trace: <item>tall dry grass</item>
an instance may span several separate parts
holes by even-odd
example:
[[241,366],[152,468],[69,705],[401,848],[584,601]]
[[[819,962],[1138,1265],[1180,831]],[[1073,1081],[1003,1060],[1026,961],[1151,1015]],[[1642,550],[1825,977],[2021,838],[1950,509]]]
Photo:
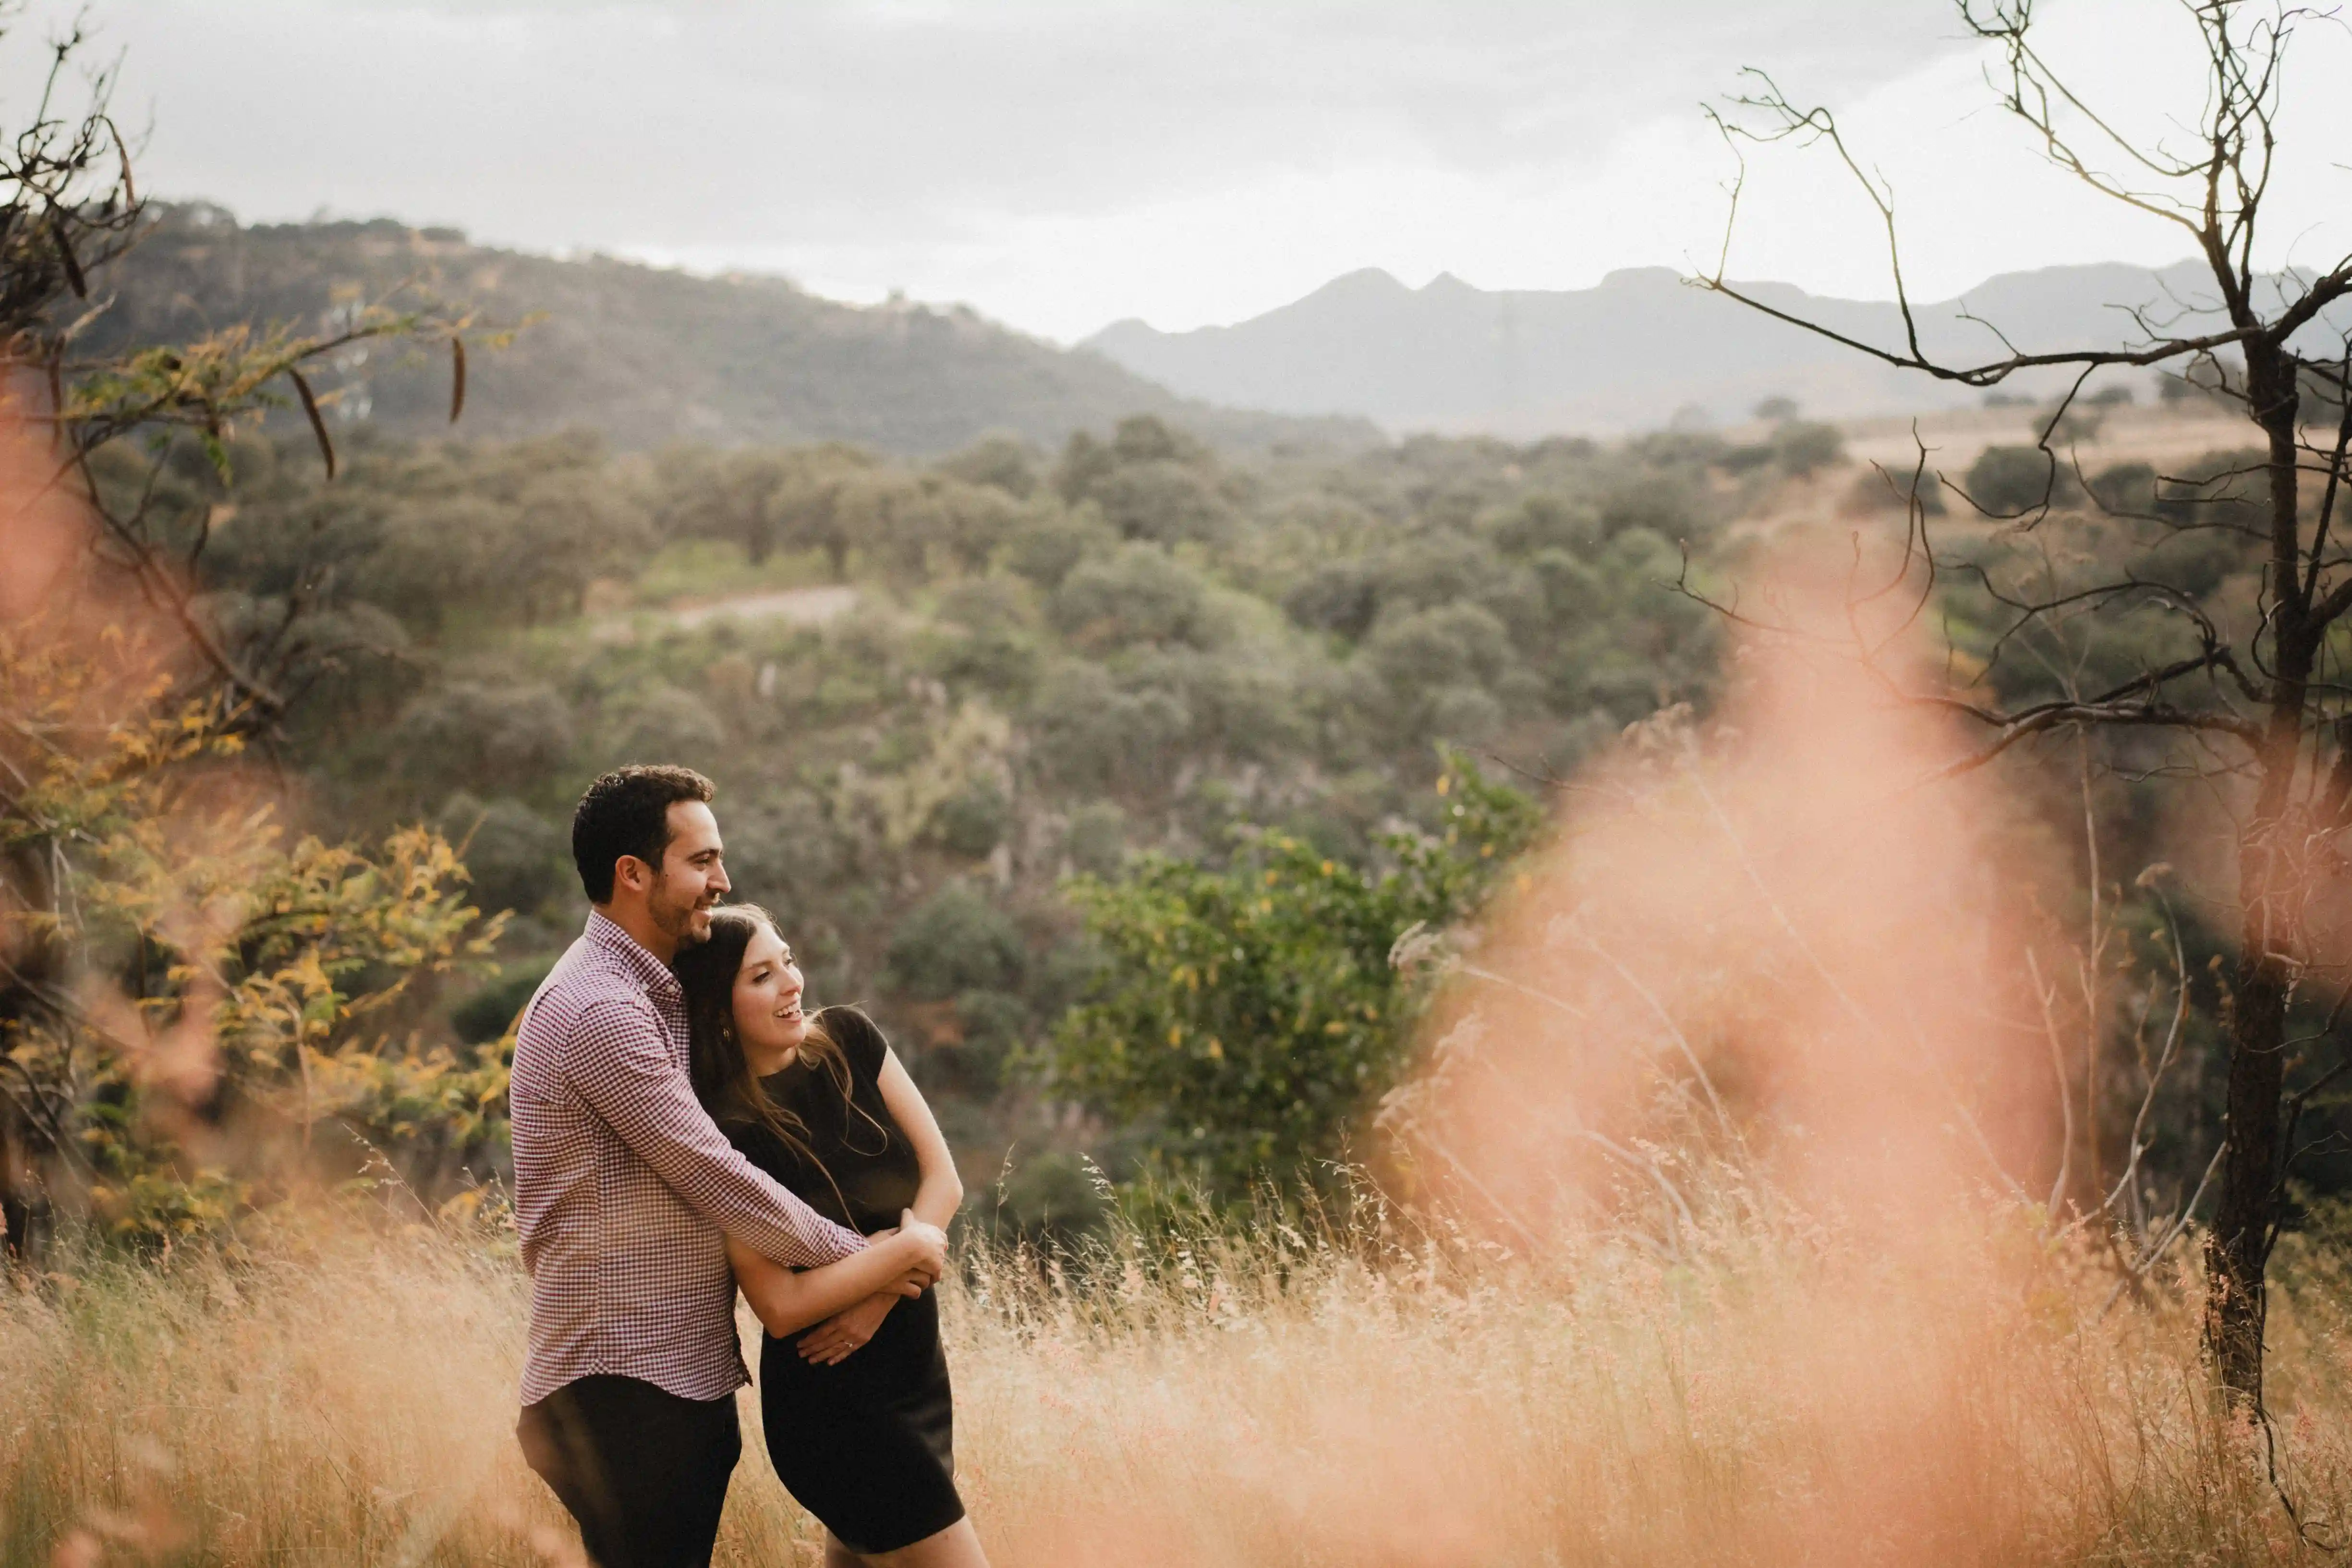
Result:
[[[2044,1242],[2021,1215],[1955,1219],[1940,1245],[1886,1258],[1826,1226],[1724,1219],[1692,1233],[1678,1261],[1600,1237],[1564,1237],[1540,1264],[1457,1241],[1314,1239],[1268,1226],[1152,1250],[1129,1238],[1072,1268],[985,1253],[949,1297],[962,1486],[999,1564],[1493,1564],[2272,1563],[2325,1559],[2352,1506],[2345,1277],[2330,1264],[2298,1264],[2273,1315],[2284,1479],[2313,1537],[2300,1535],[2266,1479],[2260,1433],[2218,1422],[2205,1397],[2191,1315],[2167,1291],[2101,1314],[2109,1279],[2075,1247]],[[432,1234],[384,1235],[357,1225],[268,1238],[244,1261],[91,1267],[9,1295],[0,1310],[0,1560],[9,1564],[144,1563],[526,1563],[563,1558],[569,1531],[509,1437],[525,1304],[518,1268],[493,1247]],[[810,1562],[816,1538],[766,1468],[747,1390],[747,1444],[721,1545],[729,1563]]]

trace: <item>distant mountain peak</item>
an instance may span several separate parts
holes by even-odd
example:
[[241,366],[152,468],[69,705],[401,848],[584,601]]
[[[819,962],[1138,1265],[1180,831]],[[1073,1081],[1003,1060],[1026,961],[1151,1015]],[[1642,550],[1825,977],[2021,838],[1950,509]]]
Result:
[[1682,285],[1684,276],[1675,268],[1662,266],[1642,266],[1612,269],[1604,275],[1599,287],[1602,289],[1678,287]]
[[[1478,432],[1521,439],[1567,433],[1608,434],[1657,426],[1696,409],[1719,423],[1738,422],[1762,397],[1790,396],[1823,417],[1869,417],[1974,403],[1975,392],[1912,374],[1685,282],[1671,267],[1612,269],[1594,287],[1564,290],[1483,290],[1445,271],[1412,290],[1379,268],[1347,273],[1297,300],[1242,322],[1188,332],[1106,331],[1089,344],[1136,373],[1192,397],[1297,415],[1367,416],[1391,432]],[[1923,343],[1930,354],[1966,363],[2000,353],[2000,340],[1969,314],[1984,317],[2021,349],[2124,348],[2133,329],[2127,308],[2199,296],[2194,263],[2159,269],[2111,262],[2005,274],[1984,280],[1960,300],[1913,302]],[[1742,289],[1817,321],[1853,341],[1899,350],[1906,330],[1893,302],[1817,297],[1791,285],[1756,281]],[[2030,395],[2058,390],[2029,374],[2012,387]],[[2352,328],[2352,309],[2311,330]]]
[[1336,299],[1402,298],[1410,296],[1413,291],[1385,269],[1376,267],[1368,267],[1341,275],[1312,291],[1300,301]]

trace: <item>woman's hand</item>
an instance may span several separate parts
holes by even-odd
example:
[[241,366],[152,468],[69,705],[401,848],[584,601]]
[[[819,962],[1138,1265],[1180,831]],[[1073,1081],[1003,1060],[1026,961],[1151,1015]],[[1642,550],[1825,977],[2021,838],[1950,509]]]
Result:
[[808,1363],[828,1366],[836,1364],[869,1342],[898,1299],[896,1294],[885,1293],[873,1296],[830,1318],[802,1336],[797,1344],[798,1354]]
[[[946,1267],[947,1242],[944,1231],[908,1214],[896,1232],[879,1234],[865,1250],[821,1268],[798,1272],[768,1259],[734,1237],[727,1237],[728,1257],[737,1281],[768,1334],[782,1340],[847,1315],[874,1297],[919,1296],[940,1279]],[[881,1319],[878,1311],[854,1342],[839,1348],[841,1356],[866,1342]]]
[[799,1340],[796,1349],[803,1359],[815,1364],[834,1365],[869,1342],[899,1297],[919,1297],[945,1273],[947,1241],[945,1231],[922,1220],[910,1210],[903,1212],[901,1224],[895,1231],[875,1235],[877,1245],[892,1245],[909,1256],[909,1267],[889,1289],[856,1304],[817,1325]]

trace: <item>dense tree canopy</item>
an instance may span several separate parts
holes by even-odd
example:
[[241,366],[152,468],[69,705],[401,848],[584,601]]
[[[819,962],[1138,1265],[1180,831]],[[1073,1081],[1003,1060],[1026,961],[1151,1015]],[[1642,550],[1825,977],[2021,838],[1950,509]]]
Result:
[[[1684,544],[1706,552],[1748,491],[1780,482],[1780,468],[1741,464],[1722,443],[1417,441],[1357,457],[1234,458],[1143,416],[1049,453],[1000,437],[915,466],[844,446],[614,453],[589,437],[418,445],[347,430],[332,482],[294,438],[234,438],[226,467],[173,465],[167,481],[215,521],[201,575],[210,608],[312,648],[285,731],[321,825],[363,837],[424,820],[464,845],[484,904],[516,911],[499,947],[506,974],[445,996],[453,1037],[492,1038],[578,920],[562,824],[579,784],[616,761],[664,757],[713,774],[740,893],[777,907],[824,997],[876,1005],[980,1149],[1013,1135],[1058,1095],[1126,1122],[1135,1098],[1078,1075],[1045,1083],[1043,1047],[1073,998],[1150,988],[1087,917],[1111,918],[1132,856],[1214,879],[1286,843],[1370,900],[1347,950],[1372,992],[1385,986],[1383,921],[1461,918],[1469,900],[1403,876],[1405,845],[1447,826],[1437,747],[1475,745],[1534,775],[1559,771],[1661,703],[1706,699],[1719,628],[1672,588]],[[1352,1079],[1298,1126],[1218,1132],[1265,1167],[1329,1150],[1360,1086]],[[1119,1169],[1141,1169],[1150,1141],[1057,1121],[1037,1151],[1090,1141]],[[1405,1035],[1391,1010],[1355,1056],[1375,1078],[1398,1071]],[[1237,1180],[1247,1160],[1192,1151],[1159,1163]],[[1074,901],[1064,877],[1097,879]]]

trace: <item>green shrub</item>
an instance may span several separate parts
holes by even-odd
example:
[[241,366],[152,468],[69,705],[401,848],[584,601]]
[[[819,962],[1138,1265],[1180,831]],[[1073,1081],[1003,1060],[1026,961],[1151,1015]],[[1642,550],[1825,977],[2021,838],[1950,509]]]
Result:
[[2070,468],[2051,453],[2035,447],[1995,446],[1987,447],[1971,465],[1965,480],[1966,493],[1979,510],[1995,516],[2015,516],[2046,504],[2063,505],[2078,494]]
[[968,991],[1018,991],[1026,963],[1026,948],[1020,929],[1003,910],[966,880],[959,879],[946,883],[898,922],[887,947],[886,979],[893,990],[917,1001],[943,1001]]
[[1532,803],[1450,753],[1439,783],[1442,832],[1387,835],[1381,866],[1349,865],[1286,833],[1244,829],[1223,867],[1146,854],[1116,880],[1081,876],[1070,887],[1103,963],[1037,1063],[1050,1087],[1143,1128],[1154,1173],[1201,1184],[1210,1194],[1239,1204],[1260,1178],[1293,1191],[1322,1183],[1362,1112],[1394,1082],[1405,1061],[1423,996],[1389,964],[1393,943],[1412,926],[1444,927],[1469,917],[1507,862],[1532,841],[1538,816]]
[[1789,475],[1801,477],[1844,460],[1843,436],[1835,426],[1819,422],[1791,422],[1781,425],[1772,435],[1770,445],[1774,463]]

